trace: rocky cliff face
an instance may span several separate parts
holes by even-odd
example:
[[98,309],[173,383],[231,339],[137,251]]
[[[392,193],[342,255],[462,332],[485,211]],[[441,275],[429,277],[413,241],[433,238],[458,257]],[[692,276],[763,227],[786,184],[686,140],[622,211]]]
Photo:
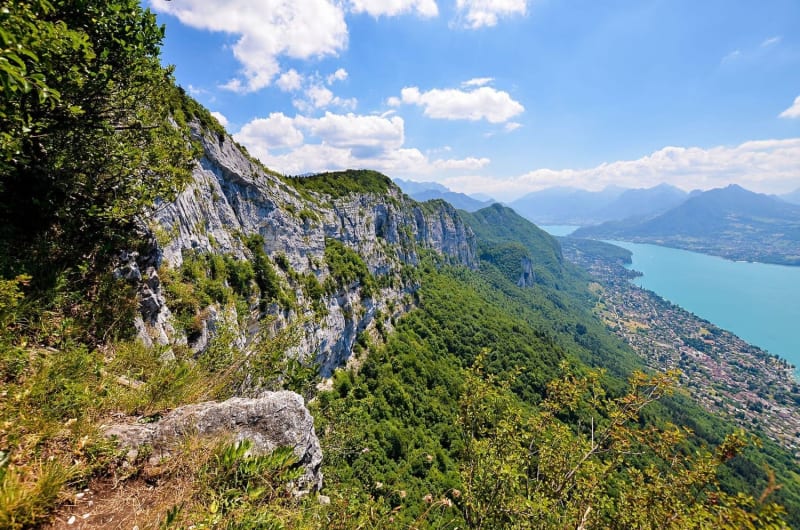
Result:
[[[159,264],[174,267],[181,266],[183,251],[191,250],[232,255],[244,259],[251,257],[243,239],[254,234],[263,236],[265,253],[272,258],[283,255],[294,270],[302,274],[313,273],[322,283],[331,272],[325,261],[326,240],[335,239],[360,254],[372,275],[392,279],[380,283],[380,291],[367,297],[357,281],[324,298],[324,315],[315,314],[302,291],[283,275],[289,289],[295,290],[298,306],[290,310],[275,307],[270,310],[275,330],[294,325],[302,327],[297,345],[291,353],[320,363],[322,373],[326,376],[349,359],[358,334],[375,329],[376,325],[391,326],[391,321],[408,309],[415,286],[400,277],[401,268],[418,265],[420,251],[430,250],[446,256],[450,261],[472,267],[477,263],[474,235],[450,205],[440,201],[419,205],[392,185],[386,194],[348,193],[336,198],[295,188],[291,182],[271,173],[250,160],[230,138],[193,126],[194,139],[202,144],[204,154],[193,173],[193,180],[174,202],[157,205],[154,231],[159,242],[147,256],[140,258],[142,283],[142,318],[137,323],[143,341],[166,343],[185,340],[172,324],[168,304],[160,290],[156,271]],[[242,330],[243,341],[249,332]]]

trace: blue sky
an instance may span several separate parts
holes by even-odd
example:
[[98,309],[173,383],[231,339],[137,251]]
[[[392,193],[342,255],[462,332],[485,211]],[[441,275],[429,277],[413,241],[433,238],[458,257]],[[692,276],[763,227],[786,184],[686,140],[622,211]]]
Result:
[[267,165],[288,175],[357,166],[378,169],[393,177],[441,183],[457,191],[487,193],[505,201],[551,185],[599,189],[608,185],[645,188],[665,181],[687,189],[718,187],[734,182],[759,192],[784,193],[800,187],[800,2],[793,0],[312,0],[148,0],[167,30],[162,61],[175,65],[177,81],[221,119],[234,137]]

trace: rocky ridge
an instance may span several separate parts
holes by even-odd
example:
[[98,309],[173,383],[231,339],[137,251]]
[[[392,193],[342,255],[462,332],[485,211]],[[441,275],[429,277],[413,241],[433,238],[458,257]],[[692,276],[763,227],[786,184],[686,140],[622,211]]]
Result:
[[[143,255],[129,255],[123,261],[122,274],[140,278],[141,317],[136,322],[139,337],[146,343],[186,343],[186,336],[176,329],[158,277],[159,266],[179,267],[187,250],[233,255],[246,260],[251,254],[243,240],[255,233],[263,237],[265,253],[273,260],[281,254],[297,273],[313,273],[322,283],[331,272],[324,260],[327,239],[336,239],[359,254],[373,276],[391,276],[374,296],[366,296],[358,281],[324,297],[324,315],[316,315],[301,290],[282,273],[282,280],[296,293],[297,307],[290,310],[275,305],[269,309],[275,331],[294,325],[302,327],[298,342],[290,354],[317,362],[324,376],[349,360],[359,333],[373,331],[377,325],[391,329],[391,321],[412,307],[415,285],[400,278],[401,268],[418,265],[421,251],[433,251],[447,257],[450,261],[471,267],[477,266],[475,236],[450,205],[440,200],[419,205],[392,184],[386,194],[350,193],[337,198],[294,188],[290,181],[268,171],[248,157],[231,138],[210,131],[196,124],[192,124],[193,140],[200,143],[204,153],[194,169],[190,185],[172,202],[158,205],[154,213],[152,248]],[[246,343],[253,328],[252,324],[241,329],[241,342]],[[203,327],[213,329],[212,321]],[[220,314],[219,307],[209,313]]]

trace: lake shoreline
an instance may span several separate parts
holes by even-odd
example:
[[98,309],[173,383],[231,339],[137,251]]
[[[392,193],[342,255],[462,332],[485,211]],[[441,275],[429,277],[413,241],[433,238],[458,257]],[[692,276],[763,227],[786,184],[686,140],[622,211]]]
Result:
[[594,311],[611,330],[634,349],[651,369],[662,371],[675,368],[682,372],[681,385],[709,411],[726,414],[743,427],[761,430],[778,443],[793,450],[800,446],[800,386],[789,362],[758,347],[648,290],[631,283],[631,270],[619,259],[611,259],[567,250],[564,257],[586,269],[596,282],[592,287],[598,298]]

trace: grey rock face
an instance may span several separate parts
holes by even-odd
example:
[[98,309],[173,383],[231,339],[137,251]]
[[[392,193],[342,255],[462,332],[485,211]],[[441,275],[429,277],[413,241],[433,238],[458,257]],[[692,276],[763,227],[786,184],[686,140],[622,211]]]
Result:
[[120,446],[129,450],[128,457],[133,459],[145,444],[152,449],[151,463],[163,458],[168,458],[183,438],[189,436],[211,436],[230,433],[235,441],[250,440],[253,444],[253,454],[266,454],[278,447],[292,447],[299,464],[304,468],[304,474],[294,486],[298,492],[316,491],[322,487],[322,474],[320,470],[322,453],[313,425],[313,419],[306,407],[301,396],[291,391],[267,392],[258,399],[233,398],[223,402],[209,402],[177,408],[153,424],[125,424],[113,425],[106,429],[105,436],[117,439]]
[[[326,316],[315,315],[300,289],[295,287],[298,308],[288,311],[275,307],[271,315],[276,330],[298,325],[302,328],[298,345],[291,354],[318,362],[324,376],[348,361],[358,334],[376,327],[376,316],[382,316],[385,325],[409,306],[403,300],[416,289],[399,281],[400,267],[419,263],[419,250],[432,250],[448,257],[450,261],[472,267],[477,265],[475,236],[451,206],[439,200],[421,206],[394,187],[386,194],[353,194],[337,199],[311,193],[311,201],[285,182],[249,160],[228,136],[223,137],[195,126],[192,131],[204,149],[204,156],[195,168],[191,185],[172,203],[157,205],[154,215],[160,232],[168,242],[157,249],[160,258],[173,267],[181,264],[183,251],[190,249],[230,254],[246,260],[250,254],[241,237],[260,234],[264,240],[264,250],[271,258],[282,253],[297,273],[314,273],[322,283],[329,273],[324,258],[326,238],[337,239],[361,255],[372,274],[398,276],[397,280],[371,298],[364,297],[359,284],[352,285],[323,299]],[[144,341],[164,343],[166,337],[181,341],[169,327],[169,314],[159,289],[142,288],[140,335]],[[242,341],[247,342],[247,330],[242,330]],[[143,269],[144,278],[154,272]],[[204,334],[201,342],[206,343],[210,337]]]
[[525,257],[521,259],[521,265],[522,271],[519,279],[517,283],[518,287],[533,287],[536,281],[535,274],[533,270],[533,264],[530,258]]

